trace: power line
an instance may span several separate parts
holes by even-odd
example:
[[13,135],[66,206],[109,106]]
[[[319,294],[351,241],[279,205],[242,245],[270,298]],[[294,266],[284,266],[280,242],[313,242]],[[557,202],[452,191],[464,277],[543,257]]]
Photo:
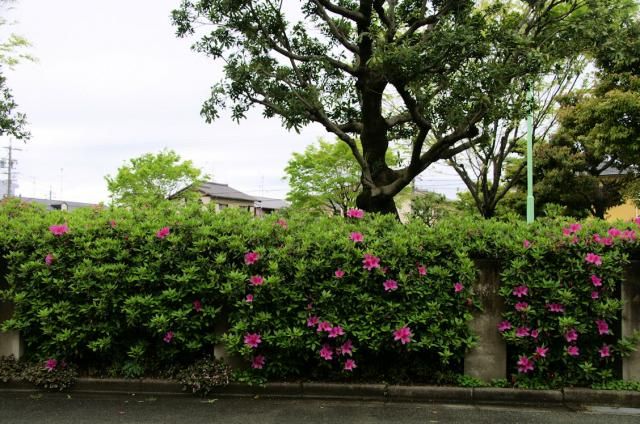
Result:
[[11,197],[12,195],[13,176],[14,174],[12,171],[14,167],[18,160],[13,159],[13,151],[22,151],[22,149],[17,148],[13,147],[12,143],[12,139],[10,137],[8,146],[1,147],[8,150],[8,158],[0,160],[0,168],[7,168],[7,171],[2,173],[7,175],[7,191],[4,197]]

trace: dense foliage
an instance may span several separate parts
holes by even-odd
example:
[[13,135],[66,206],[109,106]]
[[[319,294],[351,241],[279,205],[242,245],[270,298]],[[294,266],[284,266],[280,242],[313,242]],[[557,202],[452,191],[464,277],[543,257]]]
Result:
[[[224,77],[213,86],[201,113],[209,121],[218,118],[222,110],[229,108],[234,119],[240,120],[255,106],[263,108],[265,117],[279,117],[286,128],[297,130],[315,121],[346,144],[360,167],[362,188],[357,200],[358,206],[369,211],[396,212],[393,198],[418,175],[433,163],[451,158],[483,140],[482,122],[486,119],[509,119],[520,104],[509,99],[511,93],[524,91],[527,82],[549,74],[566,59],[586,50],[603,34],[607,34],[612,19],[629,10],[628,1],[590,0],[488,1],[452,0],[307,0],[296,2],[279,2],[271,0],[183,0],[172,15],[178,36],[196,38],[194,49],[224,64]],[[384,159],[393,140],[411,140],[410,160],[398,169]]]
[[[236,368],[236,378],[251,380],[298,378],[452,382],[462,371],[463,352],[475,342],[467,324],[476,308],[473,286],[475,275],[474,258],[500,259],[503,269],[503,294],[509,306],[505,315],[512,327],[525,326],[539,331],[539,339],[517,337],[512,330],[503,331],[514,356],[513,372],[520,384],[557,376],[570,383],[604,381],[617,376],[614,359],[629,349],[629,341],[620,341],[616,324],[620,307],[615,289],[622,278],[617,273],[637,246],[634,223],[603,245],[589,241],[594,231],[604,235],[609,227],[597,222],[571,236],[563,236],[562,223],[549,222],[533,225],[477,220],[443,220],[432,228],[417,220],[403,226],[391,217],[362,215],[358,210],[350,210],[347,217],[267,217],[259,220],[240,210],[226,210],[219,214],[197,205],[168,205],[160,209],[87,209],[67,212],[49,212],[14,201],[2,204],[0,212],[0,245],[3,274],[8,286],[0,295],[15,304],[15,316],[1,327],[21,330],[30,360],[73,363],[83,369],[135,377],[193,363],[211,354],[216,343],[221,343],[245,365]],[[522,355],[531,358],[539,344],[549,348],[548,356],[519,374],[516,363]],[[562,339],[570,328],[578,331],[580,356],[567,356]],[[603,280],[597,299],[591,298],[592,272]],[[601,255],[603,264],[599,269],[584,261],[588,252]],[[605,320],[609,326],[606,336],[600,337],[594,320]],[[548,313],[546,304],[562,303],[564,313]],[[512,291],[523,285],[529,289],[524,298],[513,298]],[[610,347],[610,357],[597,360],[603,342]],[[526,312],[511,311],[519,301],[529,302]],[[558,375],[566,366],[567,376]]]

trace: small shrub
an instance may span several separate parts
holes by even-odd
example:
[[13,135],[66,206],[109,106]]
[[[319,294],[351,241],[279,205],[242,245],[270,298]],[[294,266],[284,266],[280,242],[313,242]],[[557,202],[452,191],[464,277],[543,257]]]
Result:
[[179,383],[183,385],[183,390],[187,390],[205,397],[217,388],[223,387],[229,384],[231,372],[229,368],[224,362],[211,358],[203,358],[179,372],[177,374],[176,378]]

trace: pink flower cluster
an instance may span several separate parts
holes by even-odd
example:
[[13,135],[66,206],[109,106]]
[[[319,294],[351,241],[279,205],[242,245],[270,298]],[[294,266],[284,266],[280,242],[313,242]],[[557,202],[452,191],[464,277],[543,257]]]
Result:
[[398,289],[398,284],[395,280],[389,279],[383,283],[384,290],[387,292],[394,291]]
[[258,333],[246,333],[244,337],[244,344],[249,347],[253,349],[257,348],[260,343],[262,342],[261,335]]
[[67,224],[65,222],[64,224],[58,225],[53,225],[49,227],[49,231],[55,236],[58,237],[63,235],[69,232],[69,228]]
[[160,239],[163,239],[167,237],[170,233],[170,228],[166,226],[165,226],[156,232],[156,237]]
[[596,266],[600,266],[602,263],[602,257],[594,253],[587,253],[585,260],[588,263],[592,264]]
[[175,335],[172,331],[168,331],[163,338],[163,341],[168,344],[172,341]]
[[362,233],[358,232],[351,232],[350,236],[350,240],[356,243],[359,243],[364,241],[364,237]]
[[[340,325],[333,326],[329,321],[321,321],[316,315],[310,315],[307,320],[307,327],[317,327],[316,329],[317,333],[327,333],[327,339],[335,339],[346,334],[344,330]],[[333,348],[330,343],[325,342],[319,352],[320,357],[326,361],[332,361],[334,358],[334,353],[338,356],[351,356],[353,352],[353,343],[349,338],[338,347]],[[348,371],[352,371],[357,367],[356,362],[352,359],[347,359],[343,365],[343,370]]]
[[570,224],[569,227],[563,228],[562,233],[563,231],[563,235],[568,236],[574,234],[578,232],[582,229],[582,225],[579,223],[573,223],[575,224]]
[[364,214],[364,211],[360,209],[355,208],[351,208],[347,210],[346,215],[347,217],[352,218],[360,219],[363,218]]
[[364,258],[362,262],[363,264],[363,268],[369,271],[376,268],[380,268],[380,258],[370,254],[364,254]]
[[393,332],[394,340],[396,341],[400,341],[403,345],[409,343],[413,334],[412,335],[411,329],[407,326],[403,326]]
[[244,256],[244,261],[246,265],[251,265],[255,263],[260,259],[260,255],[259,253],[254,251],[249,251],[251,252],[247,252]]

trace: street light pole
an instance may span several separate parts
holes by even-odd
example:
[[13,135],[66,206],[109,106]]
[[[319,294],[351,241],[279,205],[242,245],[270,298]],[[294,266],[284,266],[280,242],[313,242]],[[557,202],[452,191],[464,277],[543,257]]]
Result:
[[529,88],[528,95],[527,93],[529,108],[529,113],[527,121],[527,223],[532,223],[534,220],[534,206],[533,183],[533,156],[532,152],[533,148],[533,104],[534,100],[533,91],[533,83]]

